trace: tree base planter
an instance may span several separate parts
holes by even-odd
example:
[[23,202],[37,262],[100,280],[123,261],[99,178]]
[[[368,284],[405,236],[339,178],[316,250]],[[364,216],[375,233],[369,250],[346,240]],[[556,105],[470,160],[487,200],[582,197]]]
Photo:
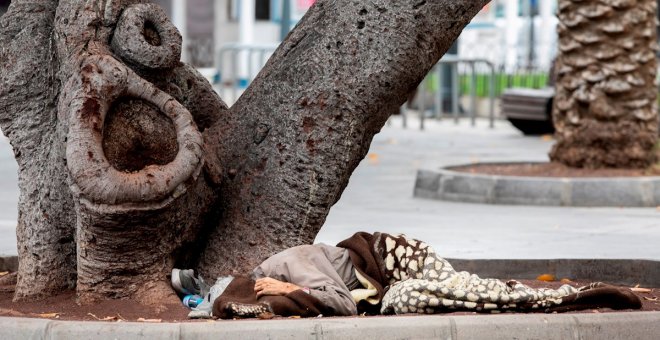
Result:
[[[638,285],[644,288],[635,292],[643,301],[642,311],[628,310],[623,315],[631,316],[652,312],[660,315],[660,302],[655,300],[660,284],[660,261],[627,259],[448,259],[457,270],[466,270],[482,277],[495,277],[503,279],[515,279],[536,288],[558,288],[569,280],[571,285],[578,287],[592,282],[601,281],[624,288]],[[70,322],[72,330],[86,329],[93,330],[86,327],[100,327],[92,332],[96,338],[110,337],[123,338],[129,335],[119,336],[116,329],[107,329],[121,319],[123,325],[140,325],[136,321],[144,320],[180,323],[181,327],[192,321],[187,317],[189,310],[179,303],[168,305],[166,309],[155,309],[144,306],[133,301],[117,300],[103,300],[98,303],[81,305],[77,304],[75,292],[69,291],[42,301],[31,301],[11,302],[11,288],[16,283],[14,274],[0,276],[0,338],[6,338],[7,326],[25,322],[38,324],[45,321],[58,322],[65,320]],[[314,320],[346,321],[360,319],[371,320],[377,322],[393,318],[389,316],[370,318],[314,318]],[[0,258],[0,272],[16,270],[16,266],[11,264],[12,258]],[[254,327],[268,331],[277,329],[274,323],[285,321],[282,317]],[[541,274],[555,277],[555,281],[546,282],[535,279]],[[475,317],[472,312],[464,312],[451,313],[468,317]],[[592,315],[594,311],[588,310],[572,316]],[[426,317],[408,315],[407,319],[413,321]],[[597,309],[599,313],[614,314],[608,309]],[[233,324],[229,321],[219,321],[223,327]],[[223,336],[223,330],[219,329],[213,334]],[[93,322],[99,320],[108,321],[100,324]],[[257,338],[252,331],[245,333]],[[529,316],[516,313],[519,318]],[[197,327],[207,323],[196,322]],[[16,334],[8,333],[10,338],[14,338]],[[487,318],[499,316],[482,315]],[[167,324],[159,326],[167,329]],[[447,317],[447,314],[435,317]]]
[[451,170],[461,166],[433,170],[418,170],[414,191],[414,197],[452,201],[477,203],[523,205],[566,206],[599,207],[655,207],[660,205],[660,176],[636,177],[581,177],[577,178],[555,177],[531,177],[476,174]]

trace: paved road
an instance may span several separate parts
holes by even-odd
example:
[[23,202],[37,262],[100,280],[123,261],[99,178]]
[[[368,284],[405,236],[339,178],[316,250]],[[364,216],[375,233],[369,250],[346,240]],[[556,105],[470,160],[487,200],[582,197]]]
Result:
[[[635,258],[660,260],[660,211],[656,209],[608,208],[572,208],[525,206],[500,206],[413,199],[412,193],[416,170],[481,161],[544,161],[553,141],[537,137],[524,137],[505,122],[499,122],[495,129],[486,128],[486,121],[480,121],[475,128],[468,126],[467,120],[456,126],[451,121],[428,122],[426,131],[419,131],[412,121],[409,129],[402,129],[400,119],[393,118],[391,124],[375,137],[369,155],[358,167],[340,201],[333,207],[325,225],[318,236],[317,241],[333,244],[359,230],[400,232],[429,241],[443,256],[457,258]],[[17,216],[16,207],[18,192],[16,181],[16,167],[8,142],[0,136],[0,254],[16,254],[14,229]]]

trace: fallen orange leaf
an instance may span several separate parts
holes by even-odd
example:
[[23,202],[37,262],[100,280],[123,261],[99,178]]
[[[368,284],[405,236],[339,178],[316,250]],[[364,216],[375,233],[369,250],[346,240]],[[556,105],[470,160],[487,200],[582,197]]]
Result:
[[59,314],[61,313],[40,313],[42,314],[38,314],[39,317],[44,318],[59,318]]
[[572,282],[573,281],[568,278],[562,278],[560,281],[560,282],[565,284],[572,283]]
[[537,277],[537,280],[542,281],[550,282],[551,281],[555,281],[556,279],[554,275],[550,274],[542,274]]
[[154,323],[158,323],[162,322],[162,319],[152,319],[138,318],[137,321],[140,322]]

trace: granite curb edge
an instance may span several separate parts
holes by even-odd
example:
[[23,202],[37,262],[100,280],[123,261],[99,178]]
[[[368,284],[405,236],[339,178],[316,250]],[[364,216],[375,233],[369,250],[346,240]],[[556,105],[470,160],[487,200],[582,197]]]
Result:
[[0,336],[4,339],[142,339],[205,339],[211,337],[250,339],[380,339],[502,339],[523,338],[548,339],[648,339],[660,334],[660,312],[614,312],[609,313],[473,315],[414,315],[383,317],[358,317],[227,321],[170,323],[101,322],[83,322],[0,317]]
[[[590,281],[600,281],[620,285],[639,285],[651,287],[660,287],[660,261],[647,259],[501,259],[469,259],[447,258],[454,268],[460,271],[467,271],[483,277],[491,277],[503,279],[534,279],[542,274],[553,274],[557,279],[566,278],[573,280]],[[18,268],[16,255],[6,257],[0,257],[0,272],[6,271],[15,272]]]
[[444,168],[437,170],[421,169],[417,171],[413,196],[421,198],[461,202],[489,204],[557,206],[596,207],[653,207],[660,206],[660,176],[636,177],[600,177],[586,178],[509,176],[478,174],[454,171],[449,168]]

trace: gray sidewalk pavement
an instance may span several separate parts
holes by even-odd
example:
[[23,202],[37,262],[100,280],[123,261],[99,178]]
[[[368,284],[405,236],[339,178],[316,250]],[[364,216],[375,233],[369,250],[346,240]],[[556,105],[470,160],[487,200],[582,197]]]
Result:
[[0,132],[0,256],[5,255],[16,255],[17,252],[15,231],[18,214],[17,207],[19,193],[17,181],[17,166],[12,149],[7,138]]
[[[334,244],[359,230],[393,232],[401,232],[428,242],[443,256],[451,258],[478,259],[504,259],[599,258],[645,259],[660,260],[660,210],[652,208],[583,208],[491,205],[437,201],[412,198],[416,170],[421,169],[434,169],[442,166],[491,161],[545,161],[553,141],[548,138],[524,136],[505,121],[499,121],[494,129],[488,128],[485,119],[472,128],[465,119],[458,126],[449,120],[426,120],[426,130],[420,131],[414,118],[409,118],[409,128],[403,129],[400,117],[394,117],[374,139],[369,154],[355,171],[341,199],[332,209],[323,228],[317,237],[317,241]],[[11,149],[5,137],[0,136],[0,255],[16,255],[15,225],[17,216],[16,206],[18,199],[16,166]]]
[[[556,258],[643,259],[660,260],[660,210],[651,208],[576,208],[486,205],[414,199],[412,195],[416,171],[421,168],[431,169],[443,166],[489,161],[544,161],[553,141],[546,138],[523,136],[505,122],[498,122],[496,129],[488,129],[484,120],[474,128],[463,122],[456,127],[451,121],[427,121],[427,130],[421,131],[414,127],[402,129],[400,118],[396,117],[374,139],[369,154],[356,170],[340,201],[331,211],[316,241],[334,244],[358,230],[400,232],[428,241],[443,257],[465,259],[551,259]],[[504,315],[455,315],[331,318],[258,320],[185,323],[80,322],[0,317],[0,339],[147,339],[156,338],[179,339],[226,338],[259,339],[449,339],[652,339],[660,333],[660,312],[638,312],[634,313],[608,313]],[[16,254],[15,235],[17,193],[15,163],[6,139],[0,137],[0,255]]]
[[488,128],[485,119],[472,128],[466,119],[456,126],[451,120],[427,121],[425,131],[419,131],[417,121],[409,121],[409,129],[403,129],[400,118],[396,117],[374,139],[369,154],[356,170],[340,201],[333,207],[322,230],[317,237],[317,241],[334,244],[359,229],[369,231],[402,232],[431,243],[442,256],[453,258],[478,259],[622,258],[627,259],[660,259],[660,210],[653,208],[584,208],[493,205],[449,202],[419,199],[412,196],[416,171],[420,169],[435,169],[443,166],[465,164],[476,162],[521,161],[548,161],[547,154],[554,142],[547,137],[526,137],[505,121],[499,121],[494,129]]

